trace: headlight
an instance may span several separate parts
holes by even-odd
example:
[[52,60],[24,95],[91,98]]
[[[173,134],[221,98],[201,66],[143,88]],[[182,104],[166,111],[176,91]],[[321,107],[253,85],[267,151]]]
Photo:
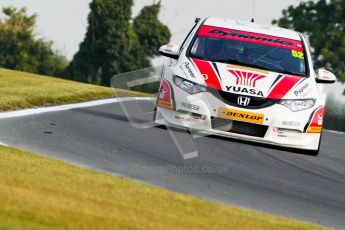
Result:
[[207,90],[207,88],[206,87],[190,81],[184,79],[180,77],[174,75],[173,78],[173,80],[176,86],[177,86],[186,92],[190,94],[194,94],[202,92],[206,92]]
[[285,106],[294,112],[305,110],[310,108],[314,106],[316,101],[315,99],[305,99],[303,100],[283,100],[279,102],[281,104]]

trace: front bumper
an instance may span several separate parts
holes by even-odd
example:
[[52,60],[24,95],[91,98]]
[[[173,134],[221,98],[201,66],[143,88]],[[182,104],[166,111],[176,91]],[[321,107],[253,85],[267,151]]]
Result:
[[[283,129],[272,126],[267,126],[256,131],[254,126],[251,127],[244,125],[242,127],[236,126],[237,131],[231,131],[231,123],[226,124],[216,128],[212,127],[212,125],[217,118],[207,118],[204,120],[191,114],[185,114],[161,108],[157,108],[156,124],[158,124],[179,127],[183,127],[200,132],[205,134],[216,135],[238,139],[251,141],[293,148],[312,150],[317,150],[319,145],[320,135],[319,133],[303,133],[297,130],[287,129]],[[229,131],[225,130],[228,126]]]
[[[316,105],[310,109],[297,112],[293,112],[284,106],[279,104],[275,104],[265,108],[249,110],[228,105],[209,92],[201,93],[191,95],[170,83],[172,97],[171,107],[163,107],[158,104],[157,108],[156,123],[158,124],[182,127],[208,134],[217,135],[239,139],[293,148],[312,150],[318,150],[321,132],[311,133],[306,132],[306,128],[313,112],[320,105]],[[237,110],[240,116],[233,117]]]

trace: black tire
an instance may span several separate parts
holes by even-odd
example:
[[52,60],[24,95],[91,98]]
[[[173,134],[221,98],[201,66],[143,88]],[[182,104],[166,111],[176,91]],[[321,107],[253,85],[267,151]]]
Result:
[[166,129],[166,126],[165,125],[157,124],[156,125],[155,119],[156,121],[157,111],[157,105],[154,109],[153,114],[153,124],[155,128]]
[[312,156],[318,156],[320,149],[319,147],[317,150],[306,150],[305,154]]
[[157,106],[155,106],[153,113],[153,122],[154,124],[156,119],[157,113]]
[[158,100],[159,100],[157,97],[156,101],[153,113],[153,122],[155,123],[156,118],[157,114],[157,108]]
[[318,149],[314,151],[313,151],[311,155],[316,156],[319,154],[321,146],[322,139],[323,133],[323,131],[321,131],[319,142]]

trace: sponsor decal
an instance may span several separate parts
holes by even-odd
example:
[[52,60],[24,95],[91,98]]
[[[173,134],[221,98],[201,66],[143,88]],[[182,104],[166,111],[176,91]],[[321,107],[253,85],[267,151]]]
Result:
[[210,62],[207,61],[194,58],[192,59],[195,64],[203,77],[205,82],[208,87],[213,88],[218,90],[222,90],[222,89],[219,78],[217,75]]
[[323,124],[323,115],[321,114],[318,115],[318,120],[317,124],[320,126],[324,125]]
[[167,92],[168,91],[164,88],[162,88],[160,92],[159,97],[160,99],[164,99]]
[[296,58],[304,59],[304,53],[299,51],[293,50],[292,51],[292,56]]
[[228,36],[246,39],[264,42],[271,43],[278,43],[283,45],[292,46],[295,44],[292,42],[282,40],[279,38],[269,38],[258,35],[251,35],[250,33],[242,31],[241,32],[237,32],[227,31],[220,29],[214,29],[207,32],[210,34],[217,34],[221,36]]
[[187,122],[201,120],[206,120],[206,116],[204,115],[197,116],[192,114],[191,116],[181,115],[175,115],[174,117],[176,120],[187,121]]
[[301,126],[301,122],[297,121],[282,121],[282,125],[284,126],[297,127]]
[[187,77],[188,76],[189,76],[193,78],[197,78],[196,77],[193,71],[190,66],[190,63],[188,62],[184,62],[184,64],[183,62],[181,66],[180,66],[183,71]]
[[302,79],[302,77],[285,75],[277,84],[276,84],[267,97],[267,98],[272,99],[280,99],[284,98],[287,93]]
[[219,117],[222,118],[247,122],[259,124],[263,124],[264,122],[264,115],[262,114],[246,112],[238,110],[229,109],[225,108],[220,108],[218,114]]
[[228,67],[226,68],[233,69],[238,69],[247,70],[255,72],[260,72],[258,73],[266,74],[267,76],[268,72],[269,71],[254,68],[250,67],[242,66],[231,64],[230,64],[226,66]]
[[170,52],[174,51],[173,50],[176,46],[172,44],[169,44],[167,45],[165,50]]
[[256,82],[261,79],[265,78],[266,76],[263,75],[250,72],[241,71],[235,70],[229,70],[229,71],[232,75],[236,77],[236,85],[239,85],[252,87],[256,87]]
[[173,110],[173,101],[172,96],[173,98],[172,91],[170,84],[165,80],[164,80],[161,85],[159,93],[158,101],[157,106],[172,110]]
[[236,85],[238,86],[226,86],[227,91],[235,93],[248,94],[259,97],[264,97],[264,95],[262,91],[255,89],[257,82],[258,81],[266,77],[265,75],[260,74],[251,72],[236,70],[230,69],[229,71],[236,79]]
[[309,133],[320,133],[322,132],[322,128],[324,115],[324,108],[323,106],[318,108],[312,113],[311,118],[306,127],[306,132]]
[[189,103],[183,102],[181,104],[182,107],[193,110],[199,111],[200,107],[201,106],[194,105]]
[[226,90],[230,92],[237,93],[248,94],[259,97],[264,97],[263,93],[262,91],[251,88],[252,89],[238,86],[226,86]]
[[187,89],[187,90],[194,86],[194,84],[190,82],[184,81],[180,84],[180,87],[183,89]]
[[322,127],[317,127],[311,126],[313,127],[309,127],[307,131],[309,133],[321,133],[322,129]]
[[241,106],[246,107],[250,104],[251,99],[248,97],[239,96],[237,100],[237,104]]
[[158,106],[161,107],[168,109],[173,110],[172,104],[169,102],[164,101],[160,100],[159,99]]
[[294,91],[294,93],[297,97],[298,96],[303,93],[306,89],[308,89],[310,85],[308,84],[310,83],[308,83],[304,84],[300,89]]
[[245,31],[231,29],[227,28],[218,27],[203,25],[199,31],[198,36],[205,36],[219,38],[227,39],[245,42],[259,44],[268,46],[272,46],[296,51],[299,52],[303,52],[303,46],[301,41],[274,36]]
[[174,118],[178,120],[187,121],[192,121],[192,118],[190,117],[181,116],[175,115]]

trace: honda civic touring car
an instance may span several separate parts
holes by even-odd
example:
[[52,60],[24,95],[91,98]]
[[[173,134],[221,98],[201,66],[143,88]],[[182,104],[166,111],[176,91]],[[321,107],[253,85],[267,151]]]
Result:
[[155,123],[165,125],[181,127],[206,133],[303,150],[313,155],[317,155],[319,151],[324,118],[326,96],[323,90],[323,84],[336,82],[336,78],[332,73],[325,69],[314,70],[309,47],[303,35],[295,31],[249,22],[218,18],[209,18],[201,20],[197,20],[181,46],[170,44],[162,46],[158,52],[168,59],[162,73],[155,115]]

